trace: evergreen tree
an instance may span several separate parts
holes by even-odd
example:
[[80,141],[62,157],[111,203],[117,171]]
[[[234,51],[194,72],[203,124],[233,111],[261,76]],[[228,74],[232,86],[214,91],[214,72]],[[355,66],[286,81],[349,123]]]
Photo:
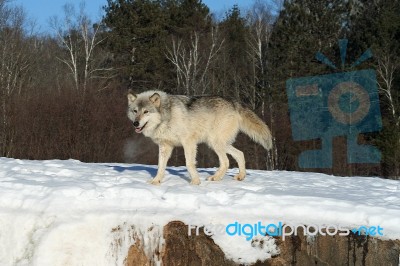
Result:
[[[327,56],[334,62],[340,61],[335,52],[339,50],[337,44],[339,38],[345,37],[347,30],[348,3],[341,0],[315,1],[310,0],[285,0],[281,11],[275,23],[270,40],[270,47],[268,51],[269,64],[268,67],[268,77],[270,77],[271,89],[271,96],[274,102],[279,108],[276,120],[277,125],[271,127],[281,129],[276,132],[278,153],[278,161],[279,168],[289,168],[295,166],[299,150],[312,149],[317,149],[319,144],[317,140],[308,143],[311,147],[302,147],[297,143],[293,143],[290,131],[290,124],[288,116],[289,112],[287,103],[286,86],[286,81],[290,78],[313,76],[332,72],[332,69],[316,61],[315,54],[319,51]],[[288,156],[282,156],[283,153]],[[294,169],[298,169],[296,165]]]
[[184,36],[189,41],[191,33],[195,31],[201,32],[210,27],[211,19],[209,13],[209,9],[199,0],[108,0],[108,5],[104,7],[106,14],[103,19],[106,26],[105,33],[108,38],[108,47],[115,55],[114,66],[124,68],[120,76],[125,79],[129,78],[131,87],[141,90],[164,87],[166,90],[173,85],[173,75],[170,70],[172,66],[165,56],[167,48],[173,36],[180,38]]
[[383,118],[383,129],[377,141],[383,154],[382,168],[384,176],[390,176],[399,178],[400,174],[400,41],[400,0],[380,0],[378,1],[360,1],[357,10],[353,15],[351,27],[351,38],[354,42],[355,50],[359,52],[371,48],[374,56],[372,61],[370,61],[371,67],[376,68],[380,95],[381,111]]
[[163,4],[162,4],[167,13],[168,18],[168,22],[166,25],[169,34],[179,38],[186,38],[194,32],[201,34],[209,31],[212,23],[210,12],[209,8],[200,0],[164,0]]
[[164,51],[165,39],[167,34],[165,27],[167,17],[161,8],[159,1],[141,0],[108,0],[108,5],[104,7],[106,14],[103,20],[106,27],[107,42],[108,48],[113,52],[115,56],[113,64],[118,68],[122,68],[121,74],[121,78],[125,79],[130,78],[130,85],[138,89],[150,89],[158,86],[160,81],[163,79],[162,74],[168,68],[164,56]]
[[348,5],[344,2],[340,0],[319,1],[305,0],[286,0],[275,24],[271,38],[270,58],[271,62],[270,69],[271,74],[275,79],[275,86],[277,90],[277,94],[281,95],[285,87],[285,81],[290,78],[320,74],[328,70],[325,65],[316,64],[315,56],[316,52],[320,51],[335,61],[335,51],[338,51],[337,46],[338,39],[345,37]]
[[242,16],[238,6],[234,5],[225,15],[225,18],[220,22],[220,26],[225,42],[223,53],[220,63],[219,63],[222,68],[219,74],[219,78],[221,81],[221,85],[223,89],[223,94],[226,95],[234,96],[238,99],[246,100],[243,93],[247,88],[251,74],[251,69],[249,65],[248,54],[248,28],[246,24],[246,19]]

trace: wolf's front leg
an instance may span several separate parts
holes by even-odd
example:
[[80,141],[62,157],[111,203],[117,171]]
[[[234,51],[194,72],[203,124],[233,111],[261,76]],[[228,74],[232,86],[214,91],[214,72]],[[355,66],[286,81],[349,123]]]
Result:
[[199,185],[200,181],[196,167],[196,161],[197,145],[194,143],[187,143],[183,145],[187,169],[191,177],[191,184],[194,185]]
[[160,145],[159,143],[159,152],[158,169],[157,174],[150,182],[151,184],[158,185],[160,184],[165,174],[165,170],[167,165],[167,163],[171,155],[173,148],[174,147],[170,145],[165,143],[161,143]]

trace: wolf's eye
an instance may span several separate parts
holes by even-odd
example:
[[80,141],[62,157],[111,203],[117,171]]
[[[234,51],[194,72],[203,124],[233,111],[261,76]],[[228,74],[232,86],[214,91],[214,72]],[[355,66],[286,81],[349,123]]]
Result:
[[147,114],[149,112],[146,110],[145,109],[144,114]]
[[133,110],[134,113],[137,113],[137,110]]

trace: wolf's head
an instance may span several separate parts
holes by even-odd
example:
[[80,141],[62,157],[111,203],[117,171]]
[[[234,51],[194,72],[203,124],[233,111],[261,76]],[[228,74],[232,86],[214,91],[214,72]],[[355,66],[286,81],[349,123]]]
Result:
[[154,91],[147,91],[140,94],[135,94],[131,91],[129,91],[127,96],[128,100],[128,118],[132,121],[135,128],[135,133],[142,133],[142,131],[144,135],[150,135],[151,130],[153,130],[161,121],[160,107],[161,105],[161,97],[159,93]]

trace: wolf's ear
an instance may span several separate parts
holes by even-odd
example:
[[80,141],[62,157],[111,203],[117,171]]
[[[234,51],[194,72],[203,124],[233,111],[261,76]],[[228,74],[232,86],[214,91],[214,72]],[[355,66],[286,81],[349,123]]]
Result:
[[129,90],[127,95],[128,101],[129,103],[133,103],[136,99],[137,98],[136,94],[134,94],[132,90]]
[[158,93],[154,93],[149,99],[157,108],[160,107],[161,101],[160,95]]

